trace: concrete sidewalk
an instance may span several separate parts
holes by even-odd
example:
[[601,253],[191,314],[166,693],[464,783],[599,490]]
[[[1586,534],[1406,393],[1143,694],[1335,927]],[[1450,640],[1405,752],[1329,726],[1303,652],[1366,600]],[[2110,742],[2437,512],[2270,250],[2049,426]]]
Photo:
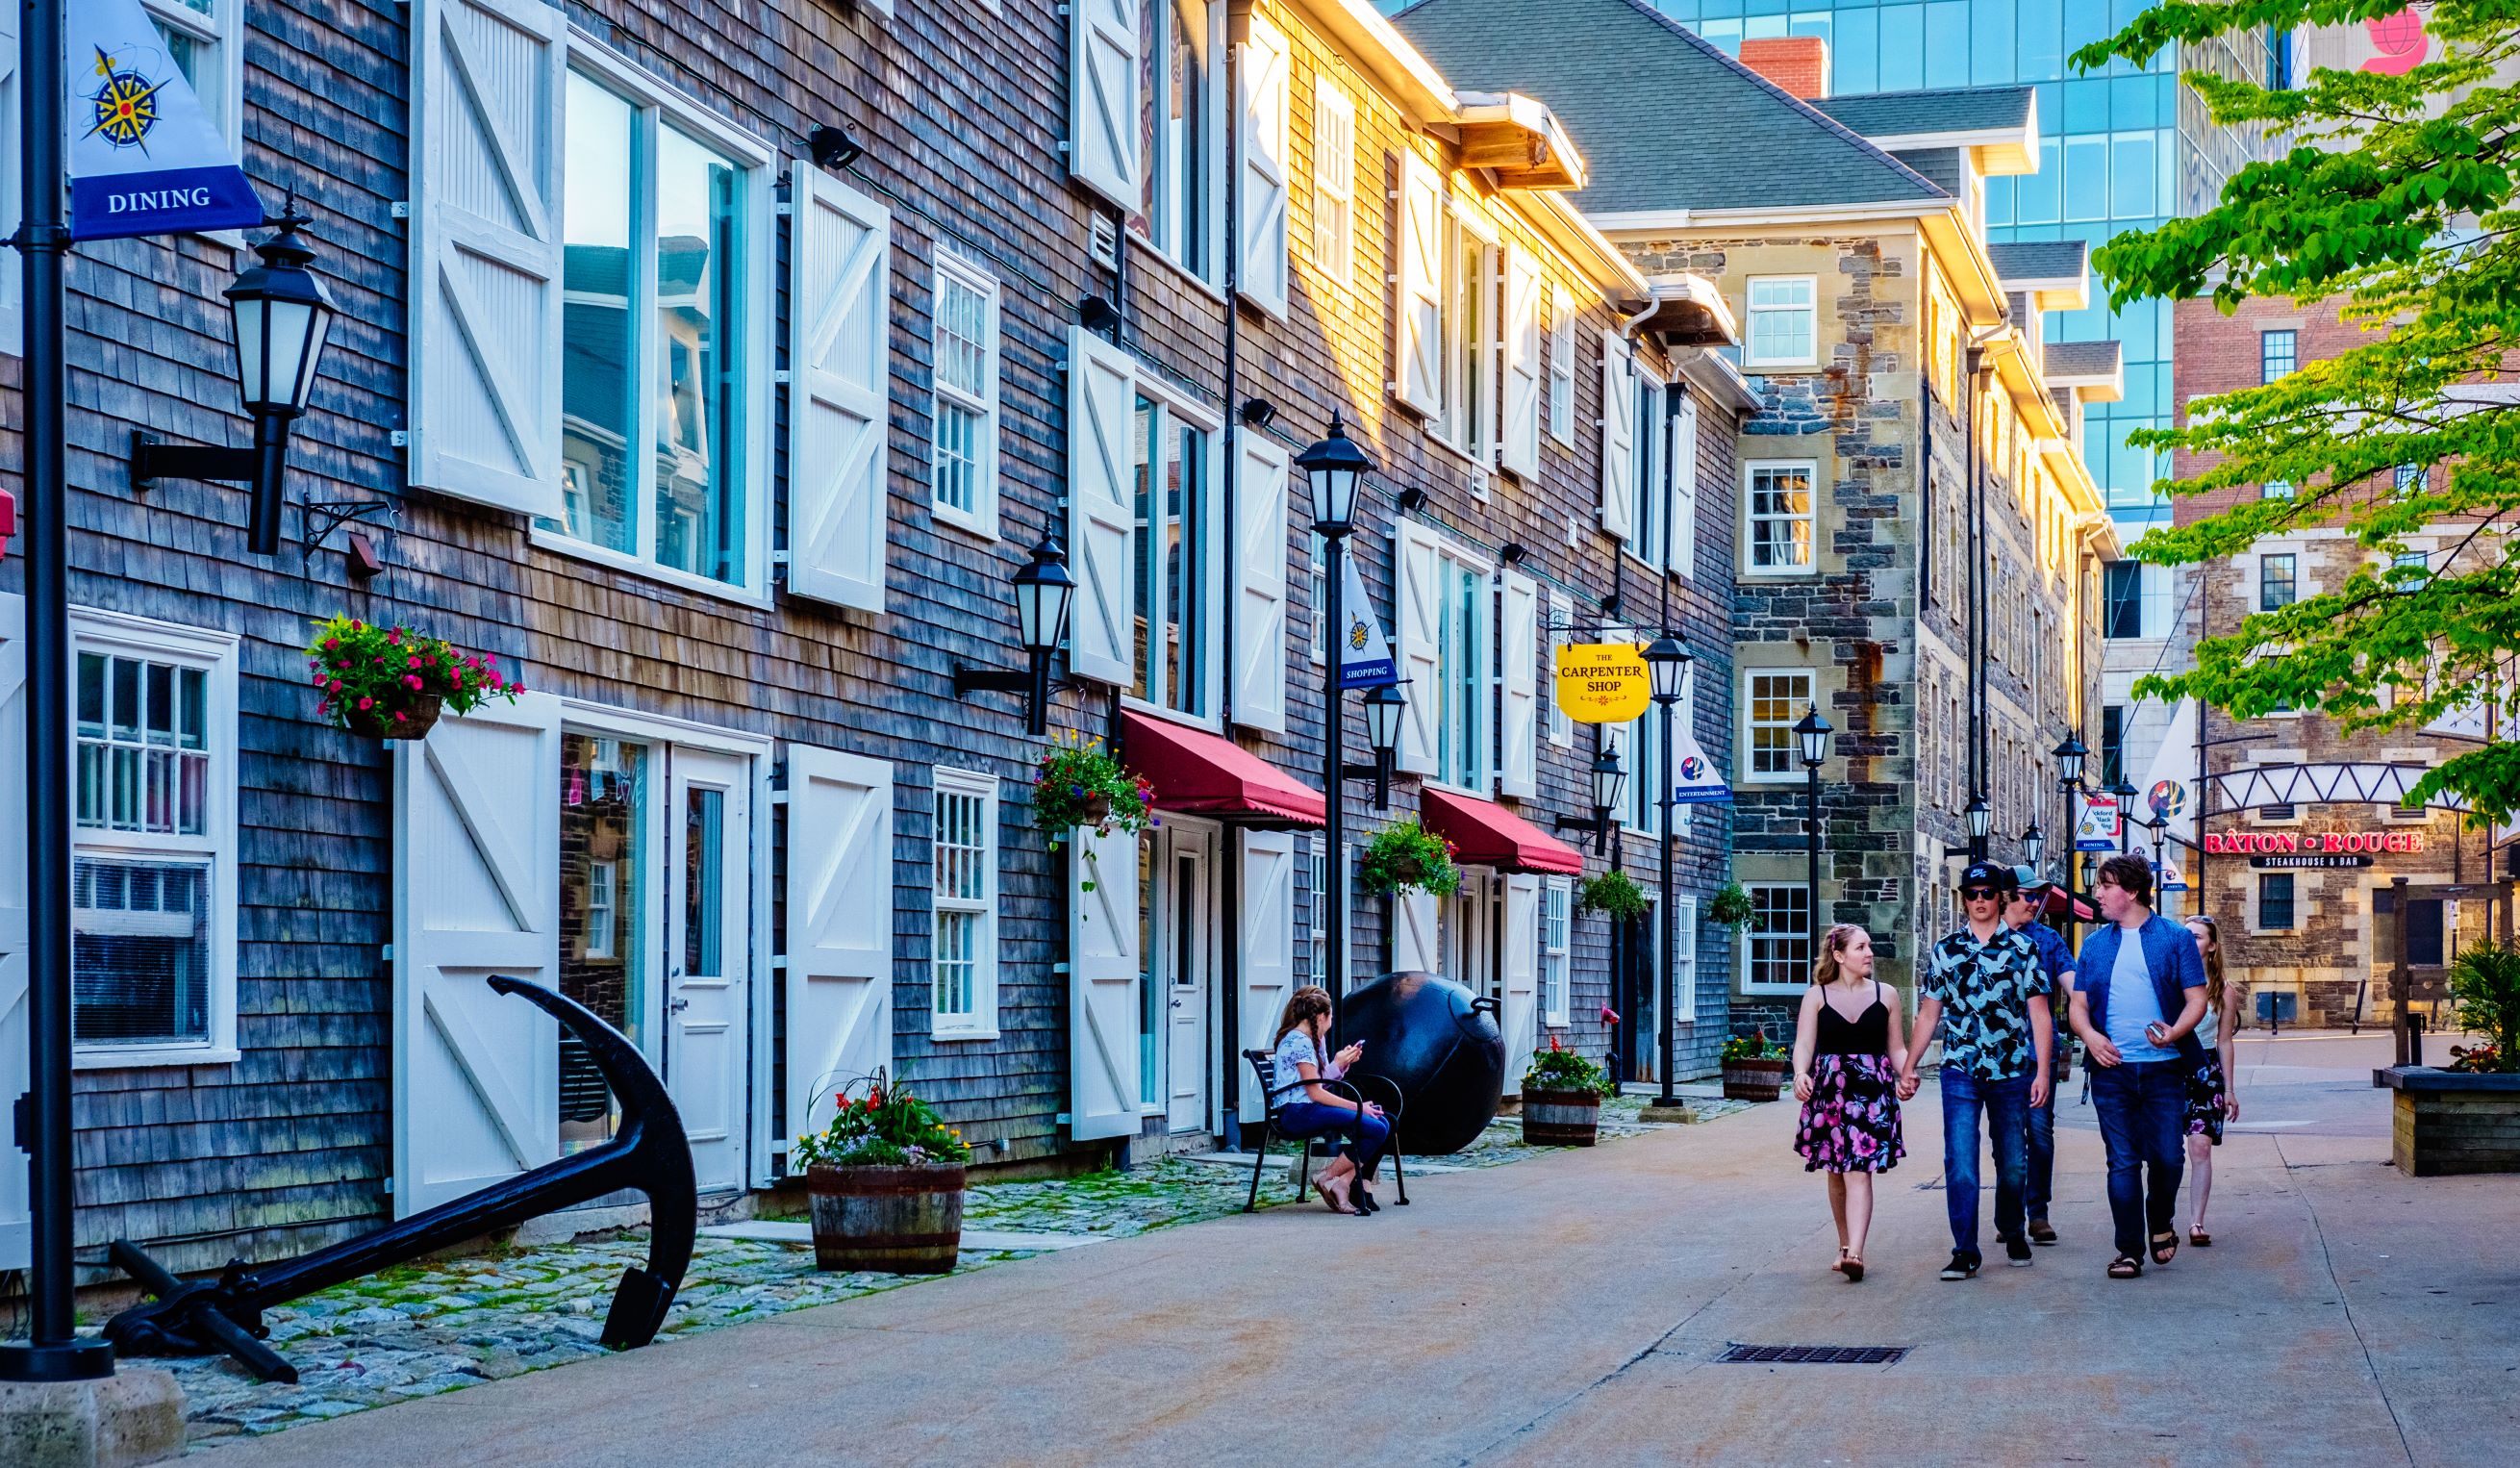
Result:
[[[2360,1049],[2295,1068],[2284,1054],[2242,1095],[2251,1115],[2323,1118],[2318,1134],[2236,1133],[2221,1153],[2212,1221],[2218,1241],[2134,1282],[2111,1282],[2097,1137],[2069,1107],[2056,1219],[2064,1244],[1962,1285],[1934,1279],[1947,1249],[1933,1088],[1909,1108],[1910,1159],[1886,1177],[1864,1284],[1827,1272],[1833,1243],[1820,1184],[1789,1155],[1790,1106],[1412,1186],[1418,1205],[1363,1221],[1287,1209],[1116,1241],[221,1446],[219,1464],[1106,1463],[1222,1463],[1334,1455],[1368,1463],[1553,1462],[1806,1464],[1835,1461],[2415,1464],[2500,1463],[2520,1427],[2520,1341],[2511,1334],[2520,1178],[2410,1181],[2385,1167],[2385,1097],[2341,1084]],[[1728,1343],[1909,1346],[1890,1367],[1717,1364]]]

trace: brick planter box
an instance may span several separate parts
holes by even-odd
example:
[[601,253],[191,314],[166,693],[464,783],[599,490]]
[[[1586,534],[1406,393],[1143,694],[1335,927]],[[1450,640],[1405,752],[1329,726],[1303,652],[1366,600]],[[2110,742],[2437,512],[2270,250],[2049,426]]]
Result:
[[2392,1162],[2410,1176],[2520,1171],[2520,1074],[2464,1074],[2428,1067],[2393,1067],[2373,1072],[2373,1083],[2394,1090]]

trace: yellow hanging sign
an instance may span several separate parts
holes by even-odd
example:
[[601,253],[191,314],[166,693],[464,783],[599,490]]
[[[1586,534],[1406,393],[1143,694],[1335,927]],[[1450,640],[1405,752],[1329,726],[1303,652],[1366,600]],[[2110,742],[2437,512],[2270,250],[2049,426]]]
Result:
[[1555,706],[1577,723],[1622,723],[1636,720],[1646,711],[1650,699],[1650,685],[1640,643],[1565,645],[1557,648],[1554,692]]

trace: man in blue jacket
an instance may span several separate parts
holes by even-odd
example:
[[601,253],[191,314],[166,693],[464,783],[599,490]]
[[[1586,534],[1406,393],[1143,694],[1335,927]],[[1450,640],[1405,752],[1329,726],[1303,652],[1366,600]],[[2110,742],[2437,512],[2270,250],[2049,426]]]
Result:
[[2167,1264],[2176,1254],[2175,1208],[2182,1171],[2186,1080],[2202,1054],[2192,1032],[2206,1009],[2206,980],[2195,942],[2182,927],[2151,911],[2152,872],[2142,856],[2120,854],[2102,862],[2093,895],[2104,922],[2084,941],[2071,999],[2071,1025],[2092,1057],[2092,1098],[2107,1154],[2116,1255],[2107,1271],[2111,1278],[2138,1278],[2147,1248],[2153,1263]]
[[2052,1190],[2056,1098],[2070,1073],[2072,1041],[2066,1006],[2074,976],[2074,955],[2064,937],[2039,919],[2049,892],[2028,865],[2014,868],[2018,888],[2004,906],[2004,923],[2012,931],[2032,940],[2050,985],[2049,1003],[2056,1026],[2050,1088],[2043,1104],[2032,1107],[2027,1116],[2027,1175],[2024,1193],[2028,1236],[2039,1246],[2054,1245],[2057,1235],[2048,1218]]

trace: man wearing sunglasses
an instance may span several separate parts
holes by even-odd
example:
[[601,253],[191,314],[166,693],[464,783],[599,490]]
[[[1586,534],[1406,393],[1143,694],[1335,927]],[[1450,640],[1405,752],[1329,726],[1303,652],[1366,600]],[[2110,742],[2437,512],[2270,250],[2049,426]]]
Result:
[[2020,887],[2003,907],[2006,927],[2030,940],[2038,949],[2043,970],[2049,982],[2049,1005],[2053,1045],[2048,1093],[2044,1102],[2033,1106],[2028,1117],[2025,1203],[2028,1234],[2037,1246],[2054,1245],[2057,1235],[2048,1219],[2052,1196],[2056,1094],[2070,1075],[2072,1039],[2066,1022],[2068,997],[2073,986],[2074,957],[2065,939],[2040,919],[2051,891],[2028,865],[2012,868]]
[[1995,1225],[2011,1264],[2024,1267],[2034,1260],[2025,1225],[2027,1115],[2049,1094],[2052,1034],[2048,980],[2034,942],[2002,921],[2006,900],[2018,885],[2011,868],[1982,861],[1967,866],[1959,883],[1967,923],[1935,944],[1917,1009],[1913,1040],[1901,1078],[1901,1096],[1912,1096],[1918,1085],[1917,1061],[1940,1028],[1945,1030],[1941,1077],[1947,1205],[1955,1247],[1941,1279],[1958,1282],[1975,1276],[1981,1264],[1978,1211],[1981,1111],[1996,1160]]

